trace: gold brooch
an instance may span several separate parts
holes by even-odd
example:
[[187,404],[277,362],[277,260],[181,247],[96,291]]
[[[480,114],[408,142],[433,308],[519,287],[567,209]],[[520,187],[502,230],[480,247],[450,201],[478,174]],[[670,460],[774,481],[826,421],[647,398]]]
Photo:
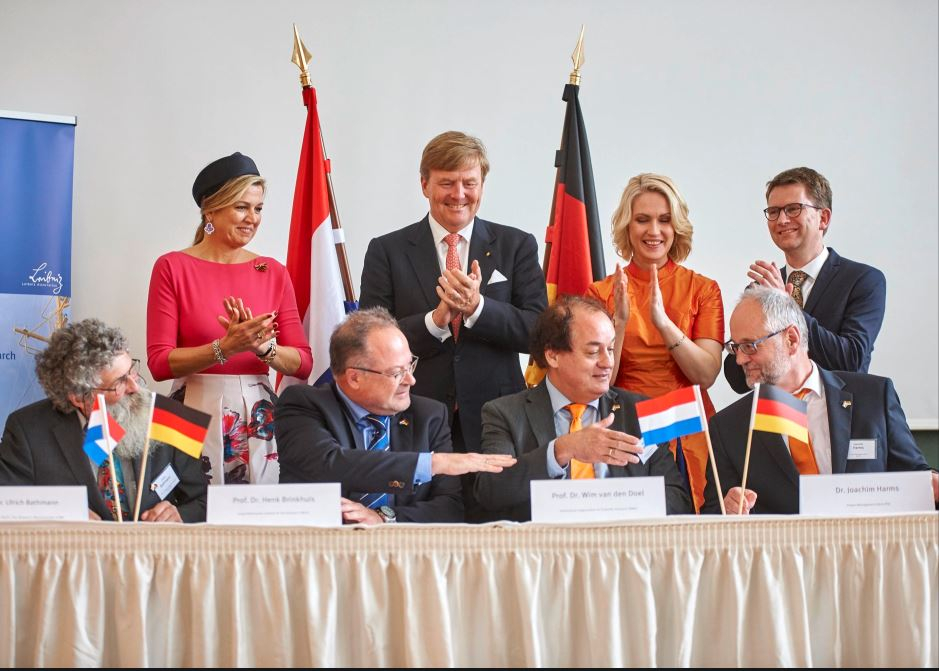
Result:
[[254,269],[259,272],[266,272],[268,267],[266,262],[261,262],[254,265]]
[[403,418],[399,420],[399,425],[406,427],[409,426],[409,420],[405,418]]
[[614,403],[612,406],[612,411],[617,411],[621,409],[621,405],[617,403]]
[[842,402],[842,406],[845,410],[846,409],[852,406],[852,401],[848,400],[846,400]]

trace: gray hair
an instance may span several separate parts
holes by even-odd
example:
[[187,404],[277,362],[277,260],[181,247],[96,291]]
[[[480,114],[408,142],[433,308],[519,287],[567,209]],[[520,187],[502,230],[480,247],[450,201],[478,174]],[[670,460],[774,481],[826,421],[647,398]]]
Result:
[[350,313],[334,330],[331,336],[329,348],[330,362],[330,368],[333,374],[337,375],[349,368],[351,359],[356,356],[367,354],[367,337],[374,330],[384,328],[398,328],[398,324],[394,317],[383,307],[373,307]]
[[112,365],[116,357],[127,351],[127,340],[118,328],[109,327],[98,319],[88,319],[65,326],[54,332],[46,349],[36,356],[36,373],[40,384],[55,408],[68,414],[76,409],[69,399],[70,395],[84,397],[100,384],[100,372]]
[[756,301],[760,306],[764,317],[764,325],[770,334],[779,331],[791,325],[795,326],[798,330],[800,335],[800,349],[808,352],[808,341],[807,326],[803,311],[789,294],[781,290],[757,284],[753,284],[744,291],[738,303],[748,300]]

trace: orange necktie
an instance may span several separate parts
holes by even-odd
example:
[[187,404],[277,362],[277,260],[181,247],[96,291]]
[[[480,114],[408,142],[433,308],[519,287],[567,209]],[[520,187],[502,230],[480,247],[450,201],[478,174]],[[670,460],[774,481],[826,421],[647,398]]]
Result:
[[[447,270],[461,269],[460,259],[458,251],[458,244],[461,237],[459,233],[450,233],[443,238],[448,247],[445,263]],[[462,314],[458,314],[451,322],[451,328],[453,335],[454,341],[458,340],[462,317]]]
[[[789,445],[791,456],[796,467],[801,475],[813,475],[820,474],[812,447],[810,436],[808,444],[790,436],[789,439]],[[804,400],[804,398],[811,390],[804,388],[795,394],[800,400]]]
[[[595,478],[595,474],[593,464],[582,462],[572,458],[570,464],[570,475],[571,479],[591,479]],[[566,406],[571,414],[571,419],[569,433],[581,430],[582,426],[581,420],[587,406],[585,404],[573,403]]]

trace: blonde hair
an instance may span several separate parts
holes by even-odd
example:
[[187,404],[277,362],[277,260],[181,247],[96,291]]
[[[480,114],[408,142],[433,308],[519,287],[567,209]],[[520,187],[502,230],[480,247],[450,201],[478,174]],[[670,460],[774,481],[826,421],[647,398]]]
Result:
[[266,183],[263,178],[252,174],[248,174],[233,178],[222,185],[217,191],[203,199],[201,210],[201,221],[195,233],[193,245],[199,244],[204,238],[205,233],[204,229],[207,219],[205,215],[232,205],[242,199],[247,190],[253,186],[261,186],[262,192],[266,192]]
[[420,164],[420,175],[422,179],[427,180],[431,170],[455,171],[468,165],[478,164],[480,168],[483,182],[489,170],[489,164],[485,147],[479,139],[457,131],[447,131],[433,138],[426,146],[423,152]]
[[632,205],[635,198],[643,192],[653,192],[662,194],[669,203],[674,234],[673,244],[668,252],[669,259],[679,264],[686,259],[691,252],[693,231],[693,225],[689,218],[689,209],[685,200],[671,179],[666,176],[652,173],[643,173],[631,178],[623,191],[619,205],[612,218],[612,241],[617,252],[626,262],[632,258],[633,253],[628,234],[628,227],[632,217]]

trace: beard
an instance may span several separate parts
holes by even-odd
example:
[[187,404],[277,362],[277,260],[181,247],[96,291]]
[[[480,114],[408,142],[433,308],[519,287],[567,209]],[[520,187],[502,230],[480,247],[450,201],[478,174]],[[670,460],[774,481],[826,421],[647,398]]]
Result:
[[152,392],[142,387],[137,393],[124,395],[121,399],[114,403],[108,405],[108,411],[124,430],[125,434],[121,441],[113,448],[116,454],[121,458],[135,459],[143,455],[150,419],[150,401]]
[[791,370],[791,362],[787,354],[781,347],[774,348],[774,354],[773,359],[761,366],[755,379],[747,378],[748,386],[753,387],[755,383],[771,385],[778,385],[779,381]]

